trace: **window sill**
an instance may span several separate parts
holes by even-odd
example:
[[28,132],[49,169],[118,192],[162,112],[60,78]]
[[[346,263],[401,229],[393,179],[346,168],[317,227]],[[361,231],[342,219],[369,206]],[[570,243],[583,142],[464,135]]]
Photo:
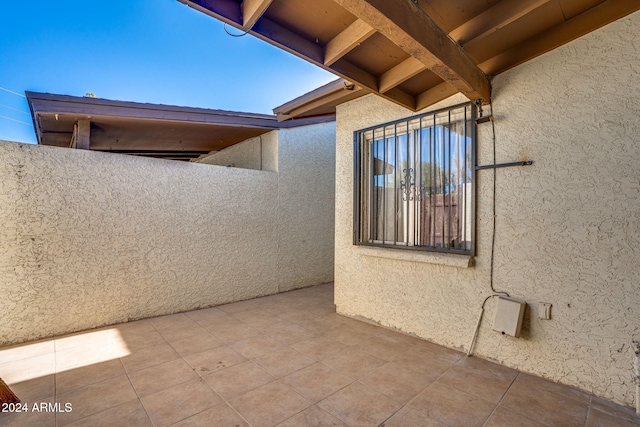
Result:
[[443,265],[460,268],[469,268],[474,266],[474,257],[467,255],[447,254],[443,253],[418,251],[411,251],[399,249],[379,248],[360,246],[356,246],[357,251],[363,256],[413,262],[426,263],[439,265]]

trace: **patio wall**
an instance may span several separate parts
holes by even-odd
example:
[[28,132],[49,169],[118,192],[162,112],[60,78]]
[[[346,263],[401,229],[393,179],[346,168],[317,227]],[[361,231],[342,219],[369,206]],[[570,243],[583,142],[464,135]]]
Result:
[[[634,403],[631,339],[640,333],[640,104],[640,49],[637,42],[640,13],[636,13],[496,77],[493,82],[494,108],[498,163],[532,159],[533,166],[497,169],[495,287],[529,303],[522,338],[514,338],[492,331],[496,298],[488,301],[474,354],[572,386],[630,406]],[[370,95],[338,107],[337,123],[336,248],[336,301],[338,312],[351,316],[360,316],[449,347],[467,350],[483,300],[490,294],[493,170],[477,172],[477,255],[471,268],[466,258],[353,246],[353,131],[415,114],[380,98]],[[479,125],[478,164],[492,163],[492,128],[491,123]],[[539,320],[533,311],[539,302],[553,303],[551,320]],[[457,95],[431,109],[466,101]]]
[[334,123],[286,130],[279,140],[280,173],[214,166],[53,147],[0,142],[0,296],[0,346],[83,329],[225,303],[332,281],[333,273]]

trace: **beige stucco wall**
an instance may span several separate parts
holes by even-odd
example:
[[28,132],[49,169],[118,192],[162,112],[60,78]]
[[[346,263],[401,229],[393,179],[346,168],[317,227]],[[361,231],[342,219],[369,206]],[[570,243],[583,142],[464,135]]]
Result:
[[[0,346],[93,327],[224,303],[332,281],[333,275],[333,243],[334,137],[331,125],[320,125],[322,129],[300,128],[294,136],[328,138],[307,154],[308,142],[286,139],[282,145],[280,164],[284,170],[305,174],[297,177],[295,188],[287,174],[24,144],[0,142],[0,314]],[[307,194],[316,194],[312,204]],[[330,206],[318,209],[323,202]]]
[[[637,41],[640,13],[636,13],[494,78],[493,84],[497,163],[532,159],[534,166],[497,169],[497,223],[495,249],[495,287],[529,303],[531,309],[539,302],[553,303],[552,320],[540,320],[528,309],[523,336],[517,339],[491,331],[496,300],[489,300],[474,353],[535,374],[570,385],[628,405],[633,403],[631,338],[640,334],[640,113],[640,47]],[[336,303],[339,312],[351,316],[361,316],[452,348],[468,349],[483,299],[491,294],[490,285],[492,170],[477,172],[477,255],[471,268],[467,260],[449,256],[446,261],[424,254],[401,255],[396,251],[352,246],[353,200],[353,130],[415,114],[373,95],[339,106],[337,118],[336,253]],[[492,124],[479,125],[478,164],[492,163]],[[434,107],[453,104],[464,100],[458,95]]]
[[[274,130],[263,135],[245,140],[198,160],[197,163],[223,166],[227,166],[258,170],[277,171],[278,163],[278,130]],[[333,136],[329,139],[333,140]]]

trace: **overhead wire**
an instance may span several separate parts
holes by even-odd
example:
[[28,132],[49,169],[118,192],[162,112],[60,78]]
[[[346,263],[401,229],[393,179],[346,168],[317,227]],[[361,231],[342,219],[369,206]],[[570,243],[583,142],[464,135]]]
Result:
[[0,90],[2,90],[9,93],[25,98],[26,98],[26,96],[17,92],[12,91],[3,87],[0,87]]
[[29,115],[29,113],[24,111],[24,110],[17,109],[3,104],[0,104],[0,107],[6,108],[14,111],[19,112],[23,114]]
[[25,122],[8,117],[0,115],[0,118],[3,119],[9,120],[15,122],[25,125],[33,127],[34,126],[30,123]]

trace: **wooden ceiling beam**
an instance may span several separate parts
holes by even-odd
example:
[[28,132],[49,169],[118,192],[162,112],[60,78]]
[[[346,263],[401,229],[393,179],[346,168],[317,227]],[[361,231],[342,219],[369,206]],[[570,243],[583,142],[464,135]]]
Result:
[[414,57],[409,57],[409,58],[382,74],[379,79],[379,91],[382,93],[386,92],[428,68],[425,65]]
[[273,0],[244,0],[242,3],[243,27],[245,30],[249,30],[257,21],[263,14],[269,6]]
[[457,89],[470,99],[482,98],[487,103],[490,99],[490,84],[488,78],[465,52],[462,48],[449,38],[448,34],[441,30],[425,12],[410,0],[333,0],[338,4],[351,13],[364,21],[395,44],[427,66],[434,73]]
[[90,148],[90,120],[86,119],[80,119],[74,125],[74,129],[71,140],[70,147],[71,148],[89,150]]
[[459,44],[462,45],[474,39],[478,39],[486,36],[515,21],[534,10],[539,8],[554,0],[504,0],[497,4],[458,27],[449,33],[450,37]]
[[194,9],[224,22],[241,28],[243,24],[243,16],[240,4],[232,0],[177,0],[180,2]]
[[447,82],[443,82],[419,94],[416,98],[416,110],[420,110],[428,107],[453,95],[457,93],[457,89],[452,86]]
[[374,29],[363,21],[358,19],[327,43],[325,47],[324,61],[324,65],[329,66],[345,55],[355,47],[375,33]]
[[640,0],[606,0],[601,3],[546,31],[484,62],[480,66],[487,74],[494,75],[498,74],[554,49],[584,35],[640,9]]
[[[249,33],[265,41],[350,81],[374,92],[378,92],[378,80],[376,76],[345,60],[343,56],[338,58],[329,66],[325,65],[325,50],[322,46],[307,39],[271,20],[262,15],[254,24],[249,31]],[[184,3],[243,31],[243,21],[240,4],[232,0],[178,0]],[[382,96],[407,108],[415,110],[415,97],[401,90],[395,88],[387,91]]]

